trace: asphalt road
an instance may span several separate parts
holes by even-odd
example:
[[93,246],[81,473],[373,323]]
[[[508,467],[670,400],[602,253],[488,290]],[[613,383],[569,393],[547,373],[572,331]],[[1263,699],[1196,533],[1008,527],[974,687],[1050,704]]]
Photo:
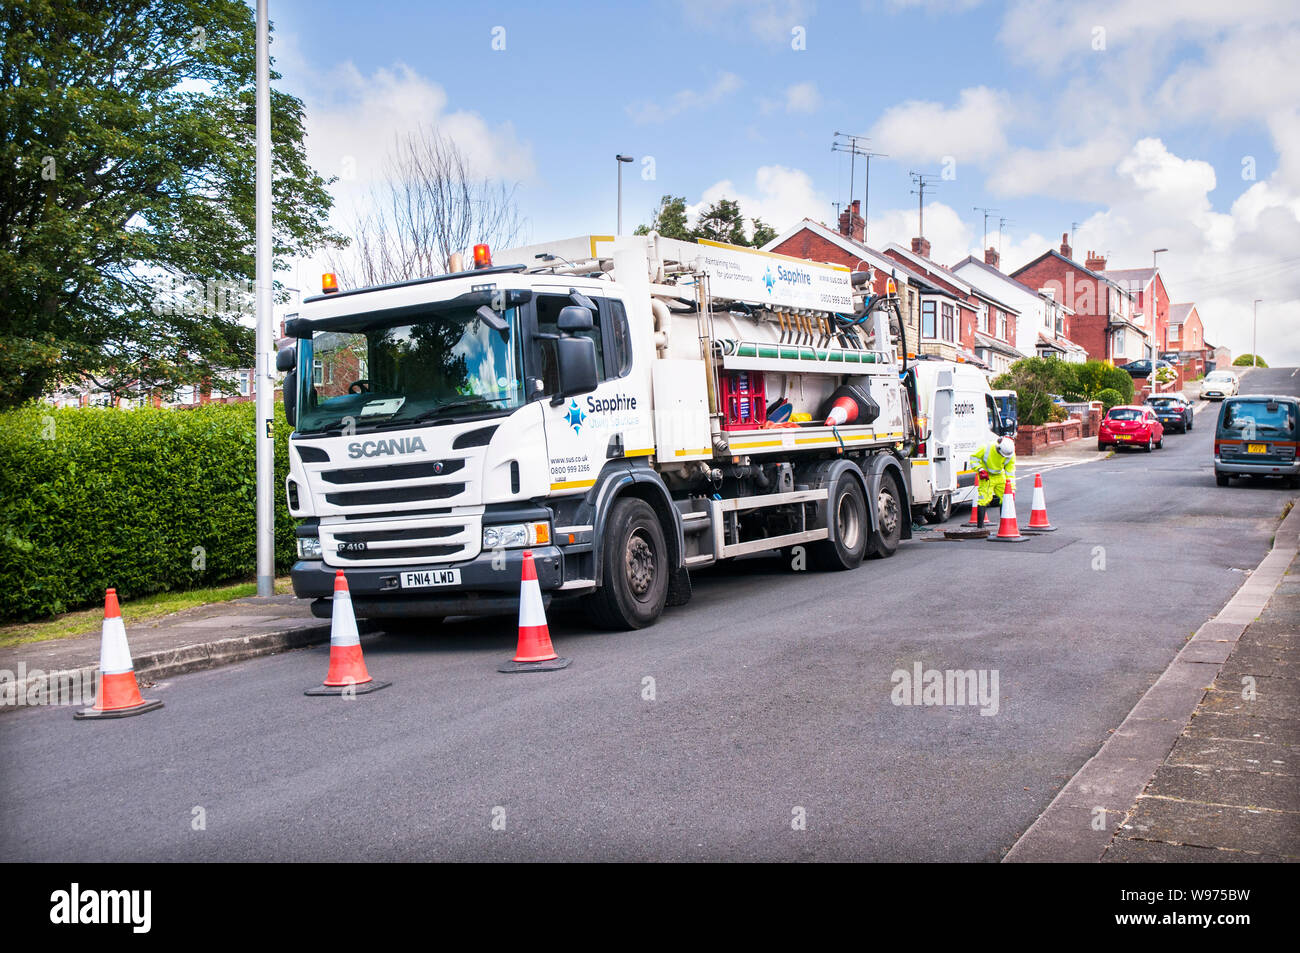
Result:
[[[384,636],[365,644],[370,672],[394,685],[351,701],[303,696],[327,668],[324,646],[164,681],[146,692],[167,707],[134,719],[75,723],[67,709],[26,709],[0,716],[0,853],[8,860],[750,859],[998,860],[1115,728],[1196,628],[1221,607],[1264,555],[1290,492],[1273,484],[1215,487],[1210,447],[1216,407],[1210,406],[1189,435],[1173,435],[1152,455],[1134,451],[1047,473],[1047,501],[1057,532],[1025,544],[914,542],[851,573],[792,572],[773,559],[747,560],[697,575],[694,601],[646,631],[617,634],[594,633],[573,613],[552,612],[551,635],[572,666],[559,673],[507,676],[494,669],[513,652],[515,632],[511,618],[454,623],[434,637]],[[891,673],[919,662],[927,669],[984,669],[998,672],[998,713],[984,716],[976,706],[904,706],[891,703]],[[1242,390],[1300,393],[1300,378],[1289,369],[1249,372]],[[1033,462],[1021,464],[1021,523],[1027,523]]]

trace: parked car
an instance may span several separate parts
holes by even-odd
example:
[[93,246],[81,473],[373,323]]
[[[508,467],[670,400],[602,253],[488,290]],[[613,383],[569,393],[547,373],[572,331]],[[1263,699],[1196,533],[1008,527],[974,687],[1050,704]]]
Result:
[[1239,394],[1239,378],[1234,372],[1223,370],[1216,370],[1207,375],[1202,381],[1201,392],[1202,399],[1222,399]]
[[1174,365],[1166,360],[1158,360],[1143,359],[1121,365],[1121,369],[1127,372],[1134,377],[1150,377],[1154,370],[1164,367],[1174,369]]
[[1182,393],[1172,394],[1152,395],[1143,404],[1153,410],[1165,429],[1173,428],[1180,433],[1187,433],[1194,425],[1192,404]]
[[1103,450],[1108,446],[1144,446],[1147,451],[1163,446],[1163,426],[1151,408],[1133,405],[1120,405],[1111,408],[1101,423],[1098,438],[1098,449]]
[[1292,488],[1300,487],[1300,463],[1297,459],[1297,442],[1300,438],[1300,399],[1290,396],[1252,395],[1225,398],[1219,414],[1214,443],[1214,461],[1216,481],[1219,486],[1228,486],[1232,477],[1254,476],[1279,477]]

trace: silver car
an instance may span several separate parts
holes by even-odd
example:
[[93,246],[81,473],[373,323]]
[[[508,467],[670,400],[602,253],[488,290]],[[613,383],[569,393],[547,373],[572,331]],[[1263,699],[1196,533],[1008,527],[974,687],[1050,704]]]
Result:
[[1201,383],[1201,399],[1216,399],[1221,400],[1227,397],[1238,395],[1239,389],[1239,378],[1234,372],[1223,370],[1215,370],[1207,375]]

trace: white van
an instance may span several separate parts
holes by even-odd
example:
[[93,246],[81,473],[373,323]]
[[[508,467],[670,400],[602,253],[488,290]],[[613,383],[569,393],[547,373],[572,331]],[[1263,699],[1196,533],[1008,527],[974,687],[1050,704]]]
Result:
[[909,366],[904,378],[905,385],[913,401],[919,440],[911,465],[914,521],[942,522],[948,519],[954,506],[975,502],[975,473],[969,459],[976,450],[991,443],[1001,434],[1014,432],[1014,422],[1003,422],[986,375],[973,365],[921,358]]

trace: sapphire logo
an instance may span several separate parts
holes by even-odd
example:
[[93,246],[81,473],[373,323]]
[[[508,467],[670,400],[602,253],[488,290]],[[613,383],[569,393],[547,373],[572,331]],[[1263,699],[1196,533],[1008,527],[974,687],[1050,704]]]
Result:
[[766,270],[763,280],[769,294],[771,295],[775,282],[770,266]]
[[575,434],[580,432],[581,427],[585,420],[587,415],[584,413],[575,400],[571,400],[565,419],[573,427]]

